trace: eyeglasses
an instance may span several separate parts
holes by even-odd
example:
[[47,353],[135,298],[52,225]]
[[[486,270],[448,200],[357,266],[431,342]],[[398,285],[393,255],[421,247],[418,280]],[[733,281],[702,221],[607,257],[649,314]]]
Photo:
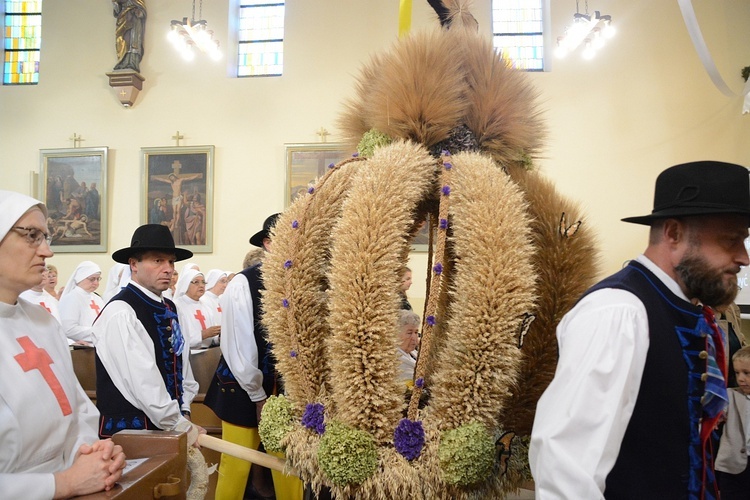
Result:
[[206,282],[202,280],[192,280],[194,281],[190,281],[190,284],[202,286],[206,286]]
[[37,247],[41,245],[42,241],[46,241],[49,246],[52,241],[52,237],[48,234],[37,228],[16,226],[11,228],[13,229],[22,232],[28,243],[33,247]]
[[92,276],[92,277],[85,278],[89,281],[94,282],[98,282],[102,280],[102,279],[99,275],[99,277]]

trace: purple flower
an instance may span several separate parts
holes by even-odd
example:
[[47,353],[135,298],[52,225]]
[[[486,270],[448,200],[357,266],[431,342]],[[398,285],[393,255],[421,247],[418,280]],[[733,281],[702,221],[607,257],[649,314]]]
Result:
[[312,186],[308,188],[307,192],[310,194],[312,194],[314,191],[315,190]]
[[434,315],[428,315],[426,319],[428,325],[430,326],[434,326],[436,322],[435,317]]
[[282,298],[282,304],[284,308],[288,308],[289,307],[289,303],[288,299],[284,298],[283,300]]
[[295,350],[291,350],[293,351],[290,351],[290,355],[292,358],[296,358],[298,354]]
[[447,229],[448,225],[448,223],[447,219],[441,218],[439,222],[439,228],[443,230]]
[[443,265],[439,262],[433,266],[433,270],[436,274],[440,275],[443,271]]
[[319,403],[307,403],[301,422],[303,426],[316,432],[321,435],[325,432],[324,413],[324,406]]
[[299,222],[296,220],[295,219],[292,223],[292,227],[293,229],[297,229],[299,226]]
[[353,158],[357,158],[359,155],[359,153],[357,152],[353,153],[352,156]]
[[408,460],[413,460],[420,455],[425,442],[425,435],[421,421],[412,421],[405,418],[400,421],[394,432],[394,445],[397,451]]
[[421,377],[420,377],[415,380],[415,386],[420,389],[424,387],[424,379]]
[[446,185],[444,185],[441,190],[443,194],[443,195],[447,196],[450,195],[451,191],[451,190],[450,186]]
[[330,163],[328,166],[329,169],[333,169],[335,166],[335,164],[334,163]]
[[285,269],[289,269],[292,265],[292,261],[291,260],[287,260],[286,262],[285,260],[284,267]]
[[448,162],[445,162],[444,164],[444,168],[447,170],[449,170],[453,167],[452,163]]
[[444,156],[451,156],[451,154],[449,150],[442,150],[441,153]]

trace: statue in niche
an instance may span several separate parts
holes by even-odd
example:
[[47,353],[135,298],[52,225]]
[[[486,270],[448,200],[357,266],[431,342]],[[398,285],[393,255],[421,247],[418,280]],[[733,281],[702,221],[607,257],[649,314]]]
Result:
[[113,70],[131,69],[139,73],[139,64],[143,55],[143,45],[146,15],[145,0],[112,0],[113,10],[116,21],[116,48],[118,61]]

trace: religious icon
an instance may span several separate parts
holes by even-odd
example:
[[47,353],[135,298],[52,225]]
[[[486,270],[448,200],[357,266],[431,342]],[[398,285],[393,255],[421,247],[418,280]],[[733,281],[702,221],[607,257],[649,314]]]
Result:
[[177,246],[185,247],[194,252],[211,252],[212,242],[212,177],[214,146],[209,146],[190,147],[142,148],[145,189],[141,217],[142,223],[161,224],[169,228]]
[[351,156],[343,144],[331,143],[311,143],[307,144],[286,144],[287,186],[285,201],[287,206],[299,196],[306,193],[317,178],[322,177],[326,172],[327,168]]
[[54,252],[106,252],[107,218],[107,147],[94,148],[50,149],[41,150],[40,197],[46,204],[48,212],[47,224],[49,233],[52,238],[51,246]]

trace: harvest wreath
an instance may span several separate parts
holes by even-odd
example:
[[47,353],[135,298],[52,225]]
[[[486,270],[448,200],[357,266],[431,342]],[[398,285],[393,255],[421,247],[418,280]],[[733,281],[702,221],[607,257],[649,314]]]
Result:
[[[537,399],[551,379],[556,361],[555,325],[596,275],[592,236],[580,222],[576,207],[562,198],[542,176],[532,170],[542,131],[530,85],[477,32],[463,2],[448,3],[451,29],[410,35],[363,69],[356,94],[342,120],[342,129],[359,154],[334,166],[280,216],[273,231],[273,250],[264,260],[264,320],[287,394],[266,403],[259,430],[266,449],[285,452],[289,464],[316,490],[324,486],[341,498],[499,498],[526,479],[523,440],[529,434]],[[428,289],[419,357],[409,400],[397,380],[396,323],[400,302],[397,291],[412,239],[425,219],[432,220]]]

